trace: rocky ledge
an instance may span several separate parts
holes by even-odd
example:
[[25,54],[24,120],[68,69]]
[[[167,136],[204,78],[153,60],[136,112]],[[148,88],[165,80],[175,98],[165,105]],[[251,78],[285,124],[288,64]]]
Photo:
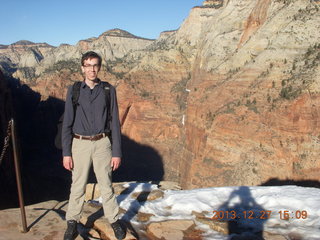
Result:
[[[156,185],[148,183],[136,184],[138,183],[118,183],[114,184],[115,193],[118,195],[118,201],[123,202],[130,196],[130,206],[127,210],[121,208],[122,223],[126,227],[127,231],[126,240],[146,239],[161,240],[197,239],[198,240],[205,239],[205,229],[207,228],[215,231],[223,236],[228,236],[228,226],[227,222],[219,221],[215,221],[204,212],[192,212],[192,217],[187,219],[173,219],[169,216],[160,221],[154,221],[154,215],[143,211],[143,207],[147,202],[156,201],[161,201],[165,194],[173,190],[178,190],[181,188],[175,182],[161,182]],[[0,211],[0,220],[1,224],[0,229],[1,234],[0,239],[17,239],[24,240],[43,239],[47,240],[62,239],[66,227],[65,218],[68,202],[51,200],[26,207],[26,212],[28,227],[28,233],[21,233],[21,218],[19,209],[9,209]],[[88,239],[92,239],[115,240],[112,229],[102,216],[103,212],[98,202],[99,194],[99,190],[97,184],[88,184],[86,191],[86,201],[78,229],[79,234],[75,240]],[[236,235],[231,238],[234,240],[247,239],[283,240],[287,238],[281,235],[277,235],[264,231],[259,239],[255,234]],[[204,228],[199,228],[199,223],[203,224]],[[134,210],[129,210],[133,206]]]

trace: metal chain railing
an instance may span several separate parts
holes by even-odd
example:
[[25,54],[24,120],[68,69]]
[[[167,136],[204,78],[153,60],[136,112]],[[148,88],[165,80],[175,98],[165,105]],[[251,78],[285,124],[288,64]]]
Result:
[[0,166],[1,164],[3,159],[5,155],[7,149],[9,145],[11,135],[12,131],[11,132],[12,124],[13,120],[10,120],[8,124],[7,131],[7,135],[4,140],[4,144],[0,157]]
[[12,147],[13,157],[15,169],[17,186],[19,200],[19,204],[21,213],[22,225],[23,228],[22,232],[24,233],[28,232],[25,209],[24,204],[23,193],[22,189],[21,176],[19,158],[20,157],[17,150],[17,146],[15,128],[15,124],[13,119],[11,119],[8,124],[7,131],[7,136],[5,137],[3,150],[0,156],[0,166],[5,154],[7,149],[9,145],[10,137],[12,138]]

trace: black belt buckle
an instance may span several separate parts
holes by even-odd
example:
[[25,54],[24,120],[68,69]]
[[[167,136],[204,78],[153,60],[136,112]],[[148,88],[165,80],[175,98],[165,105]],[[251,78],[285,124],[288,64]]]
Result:
[[90,141],[95,141],[99,140],[105,136],[107,135],[105,133],[101,133],[96,135],[90,136]]

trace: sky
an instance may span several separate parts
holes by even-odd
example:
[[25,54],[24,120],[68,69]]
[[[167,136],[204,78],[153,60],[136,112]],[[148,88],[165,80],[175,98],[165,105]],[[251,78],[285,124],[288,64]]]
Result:
[[[157,185],[148,183],[127,183],[123,186],[127,188],[126,194],[122,194],[117,197],[120,207],[127,211],[120,217],[130,222],[138,232],[141,223],[137,221],[136,214],[138,212],[153,214],[149,221],[155,222],[178,219],[195,219],[193,212],[206,212],[205,216],[210,219],[215,218],[227,220],[228,224],[237,223],[237,227],[242,226],[241,234],[244,236],[259,229],[276,234],[280,234],[288,239],[289,235],[300,236],[302,240],[320,240],[320,189],[294,186],[243,186],[219,187],[185,190],[166,190],[163,197],[154,201],[138,202],[135,198],[140,191],[151,191],[157,189]],[[214,231],[205,224],[195,221],[197,228],[204,232],[203,237],[204,240],[226,240],[230,239],[231,235],[227,236]],[[94,202],[98,203],[100,199],[96,199]],[[245,229],[252,229],[248,231]]]
[[57,0],[53,1],[43,0],[11,0],[9,1],[1,0],[0,29],[0,44],[7,45],[11,44],[20,40],[28,40],[37,43],[45,42],[56,47],[64,43],[75,45],[78,41],[92,37],[97,37],[105,31],[115,28],[120,28],[140,37],[156,39],[162,31],[178,29],[182,22],[189,14],[192,7],[202,5],[203,0],[163,0],[159,1],[151,0],[123,0],[119,1],[111,0],[97,0],[93,1],[85,0]]

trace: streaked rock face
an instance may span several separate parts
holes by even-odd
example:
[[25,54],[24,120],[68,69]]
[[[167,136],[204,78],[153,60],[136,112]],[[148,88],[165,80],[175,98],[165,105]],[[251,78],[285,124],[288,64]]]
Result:
[[[31,85],[33,90],[41,93],[44,101],[49,95],[64,100],[67,85],[82,78],[79,68],[80,53],[89,50],[95,50],[102,54],[105,60],[100,77],[117,86],[120,114],[123,121],[122,132],[131,139],[143,145],[155,149],[160,156],[164,171],[163,178],[180,182],[184,188],[233,185],[255,185],[267,182],[271,179],[300,181],[305,180],[319,180],[319,135],[320,129],[319,112],[319,75],[320,48],[319,41],[320,13],[318,4],[314,1],[298,0],[260,0],[224,1],[222,7],[195,7],[177,31],[165,32],[155,41],[132,37],[129,33],[113,31],[96,38],[81,41],[75,46],[62,45],[57,48],[50,48],[49,53],[40,52],[43,58],[22,61],[25,67],[19,67],[14,76]],[[153,153],[142,157],[140,162],[150,162],[154,157]],[[30,53],[24,55],[15,54],[17,59],[29,59]]]

